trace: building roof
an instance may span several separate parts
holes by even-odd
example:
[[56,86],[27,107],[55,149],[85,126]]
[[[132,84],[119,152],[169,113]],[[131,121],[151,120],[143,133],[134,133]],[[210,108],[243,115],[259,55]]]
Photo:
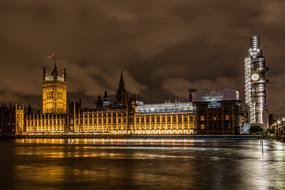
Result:
[[194,92],[192,92],[192,101],[195,102],[211,102],[228,101],[236,101],[240,99],[239,96],[239,91],[235,89],[227,88],[221,88],[223,89],[211,90],[198,90]]
[[161,113],[170,113],[189,112],[194,112],[195,108],[191,102],[177,102],[173,103],[166,103],[152,104],[148,104],[140,105],[135,108],[136,113],[142,114]]

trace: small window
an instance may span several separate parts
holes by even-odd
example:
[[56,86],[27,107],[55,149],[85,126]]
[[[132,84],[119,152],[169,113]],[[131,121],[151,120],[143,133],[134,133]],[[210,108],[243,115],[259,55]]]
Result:
[[230,115],[225,115],[225,120],[230,120]]

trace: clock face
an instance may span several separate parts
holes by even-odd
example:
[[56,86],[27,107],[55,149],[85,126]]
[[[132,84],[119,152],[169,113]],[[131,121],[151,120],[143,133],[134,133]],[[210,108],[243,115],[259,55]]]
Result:
[[255,81],[259,80],[260,76],[259,78],[259,74],[255,73],[251,75],[251,79],[254,81]]

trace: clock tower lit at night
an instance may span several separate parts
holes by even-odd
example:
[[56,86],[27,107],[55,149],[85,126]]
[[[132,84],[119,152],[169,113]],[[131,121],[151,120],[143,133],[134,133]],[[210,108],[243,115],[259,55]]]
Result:
[[260,40],[259,36],[251,36],[251,46],[248,51],[248,55],[245,59],[245,104],[247,105],[249,113],[249,123],[254,126],[255,124],[260,125],[263,127],[267,127],[268,119],[266,99],[266,83],[268,82],[266,78],[266,71],[268,71],[268,67],[266,67],[265,63],[265,59],[263,55],[263,52],[260,45]]

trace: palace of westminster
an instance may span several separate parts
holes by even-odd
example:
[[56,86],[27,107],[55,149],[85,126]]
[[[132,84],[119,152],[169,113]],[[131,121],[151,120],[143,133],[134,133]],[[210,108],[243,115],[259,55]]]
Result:
[[[104,97],[98,96],[94,106],[89,109],[82,109],[80,100],[73,100],[68,103],[67,92],[67,74],[65,68],[61,74],[54,63],[54,67],[50,75],[44,66],[43,70],[42,103],[42,113],[34,113],[30,108],[23,105],[8,106],[4,105],[0,108],[0,128],[2,136],[41,135],[64,135],[68,134],[101,135],[145,135],[199,134],[237,134],[240,123],[240,102],[238,98],[238,91],[231,89],[223,89],[216,91],[193,91],[190,96],[193,100],[206,98],[219,99],[210,102],[202,100],[195,103],[193,101],[185,102],[170,102],[155,104],[144,104],[138,96],[131,95],[126,91],[122,71],[121,74],[119,84],[114,101],[112,101],[105,90]],[[208,107],[212,108],[211,112]]]
[[[215,90],[189,90],[189,100],[186,102],[170,102],[151,104],[145,104],[139,96],[132,95],[126,90],[122,71],[117,91],[114,100],[105,91],[104,96],[98,96],[95,104],[89,105],[93,108],[81,108],[81,100],[68,100],[67,78],[67,72],[65,68],[60,73],[54,59],[54,67],[52,72],[48,72],[45,67],[43,68],[42,81],[42,108],[41,112],[33,112],[31,108],[19,104],[7,106],[3,104],[0,108],[0,136],[35,136],[93,135],[181,135],[204,134],[239,134],[244,124],[250,122],[262,124],[263,120],[265,114],[259,110],[265,110],[265,86],[263,80],[265,76],[262,66],[264,65],[264,58],[260,49],[259,37],[253,36],[251,39],[251,47],[249,50],[249,55],[245,60],[246,77],[245,82],[247,91],[246,97],[249,104],[248,106],[240,100],[239,91],[231,88],[226,88]],[[254,92],[255,85],[259,88],[258,84],[263,85],[257,99],[252,98],[257,96],[253,94],[248,95],[248,92]],[[249,65],[252,64],[261,66],[256,68]],[[264,101],[255,103],[255,99]],[[257,63],[253,62],[256,60],[260,61]],[[253,112],[255,107],[257,111]]]

